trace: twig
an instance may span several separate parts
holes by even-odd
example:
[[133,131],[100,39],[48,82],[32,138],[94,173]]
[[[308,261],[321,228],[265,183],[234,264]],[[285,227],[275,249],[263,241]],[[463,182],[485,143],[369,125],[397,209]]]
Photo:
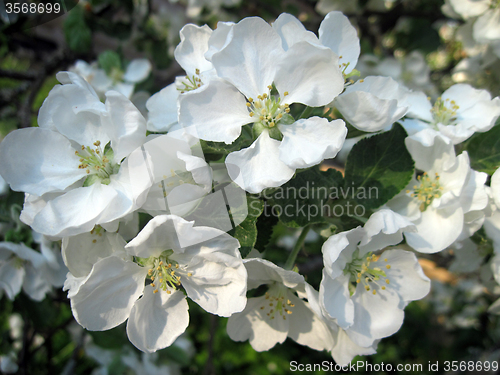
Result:
[[213,361],[213,354],[214,352],[213,347],[213,343],[216,332],[216,331],[218,324],[218,320],[217,316],[213,315],[210,315],[210,338],[208,344],[208,358],[206,362],[203,374],[206,375],[216,375],[214,366]]
[[0,77],[13,79],[20,80],[27,80],[31,81],[36,79],[36,77],[34,74],[27,72],[23,72],[8,70],[4,70],[0,69]]

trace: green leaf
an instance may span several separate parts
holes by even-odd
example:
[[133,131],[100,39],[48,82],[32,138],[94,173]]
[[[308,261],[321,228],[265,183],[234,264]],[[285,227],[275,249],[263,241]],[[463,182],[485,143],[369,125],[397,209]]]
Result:
[[474,170],[485,172],[491,175],[497,170],[500,165],[500,125],[496,125],[486,133],[477,133],[467,142],[466,149],[469,154],[471,166]]
[[[257,239],[254,247],[261,252],[265,251],[270,243],[272,237],[274,232],[275,227],[278,222],[278,218],[273,215],[265,214],[261,215],[257,221]],[[266,204],[264,207],[264,213],[267,212],[266,208],[271,208]]]
[[122,69],[120,56],[116,52],[108,50],[102,53],[98,56],[98,62],[100,67],[105,71],[107,75],[111,75],[114,69],[115,70],[120,70]]
[[240,242],[240,251],[243,258],[247,256],[254,246],[257,240],[257,235],[258,233],[256,224],[258,217],[262,214],[264,206],[264,202],[257,198],[251,196],[247,196],[248,214],[244,221],[239,224],[234,230],[233,236]]
[[386,203],[403,189],[409,183],[414,171],[414,163],[403,142],[408,135],[402,126],[394,123],[392,130],[361,140],[355,144],[348,156],[346,163],[344,193],[368,209],[375,209]]
[[250,146],[253,142],[252,132],[250,126],[244,126],[239,137],[232,143],[228,145],[223,142],[216,142],[200,140],[201,144],[204,154],[213,154],[217,155],[224,156],[232,152],[237,151]]
[[320,223],[325,221],[324,212],[327,206],[327,202],[332,199],[332,193],[343,185],[343,180],[342,175],[339,171],[332,169],[322,172],[317,168],[311,168],[296,174],[294,178],[280,187],[273,190],[270,201],[273,206],[269,214],[278,215],[280,220],[289,227],[301,227],[313,223]]
[[89,51],[91,46],[91,30],[86,23],[84,16],[84,11],[82,7],[75,7],[69,12],[67,17],[64,23],[64,29],[66,40],[71,50],[76,51],[80,53]]

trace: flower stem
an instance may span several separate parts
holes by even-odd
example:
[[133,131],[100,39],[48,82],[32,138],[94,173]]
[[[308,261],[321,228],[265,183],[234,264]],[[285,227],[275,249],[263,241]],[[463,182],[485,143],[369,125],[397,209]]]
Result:
[[300,250],[311,227],[311,225],[306,225],[303,229],[294,247],[285,264],[285,269],[290,270],[293,268],[296,258]]

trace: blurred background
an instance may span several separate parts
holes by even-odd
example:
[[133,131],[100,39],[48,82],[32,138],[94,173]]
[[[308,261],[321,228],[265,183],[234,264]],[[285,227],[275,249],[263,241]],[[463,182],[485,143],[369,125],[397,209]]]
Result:
[[[470,30],[476,19],[455,13],[448,2],[437,0],[266,0],[258,1],[224,0],[61,0],[36,3],[62,5],[61,16],[9,12],[8,2],[0,1],[0,139],[16,128],[36,126],[38,109],[56,83],[55,73],[69,69],[82,74],[89,82],[99,77],[103,92],[111,87],[119,88],[146,114],[145,103],[150,96],[174,81],[183,71],[174,60],[173,53],[179,41],[179,31],[186,23],[207,24],[214,30],[218,21],[238,21],[247,16],[259,16],[271,23],[283,12],[293,14],[311,31],[316,32],[325,14],[334,10],[344,11],[358,31],[361,42],[361,57],[357,67],[363,77],[369,75],[388,75],[411,89],[422,90],[433,98],[455,83],[468,83],[477,88],[488,89],[494,97],[500,93],[500,61],[494,45],[474,40]],[[152,355],[143,355],[129,343],[123,325],[106,332],[86,332],[74,321],[66,294],[60,287],[53,287],[35,298],[25,291],[10,300],[5,293],[0,300],[0,370],[4,373],[31,374],[290,374],[290,361],[307,364],[333,360],[327,352],[317,352],[288,340],[268,352],[256,353],[248,343],[232,342],[225,331],[227,319],[211,316],[190,301],[190,326],[173,346]],[[450,250],[423,257],[421,264],[432,281],[432,291],[424,300],[411,303],[406,310],[405,323],[398,333],[380,342],[377,355],[358,359],[369,363],[412,364],[439,364],[439,370],[432,373],[445,373],[445,361],[500,360],[500,325],[498,316],[487,311],[500,291],[482,264],[488,263],[488,255],[475,266]],[[0,240],[24,244],[40,252],[42,245],[18,217],[25,196],[11,191],[3,184],[0,188]],[[308,282],[318,289],[320,278],[322,237],[313,233],[307,239],[306,252],[297,261]],[[282,259],[281,253],[291,250],[299,233],[277,224],[267,249],[267,259]],[[475,236],[479,244],[485,234],[480,231]],[[151,64],[139,64],[137,59],[147,59]],[[57,253],[58,242],[51,244]],[[485,244],[485,254],[492,254]]]

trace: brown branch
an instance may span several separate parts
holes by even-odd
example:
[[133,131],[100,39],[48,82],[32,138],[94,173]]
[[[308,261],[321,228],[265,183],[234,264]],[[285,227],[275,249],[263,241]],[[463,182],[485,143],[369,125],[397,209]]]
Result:
[[216,375],[216,374],[213,362],[213,353],[214,355],[213,345],[214,337],[215,337],[218,324],[218,320],[217,316],[213,315],[210,315],[210,336],[208,344],[208,358],[206,362],[203,374],[206,375]]
[[0,69],[0,77],[4,78],[8,78],[18,80],[25,80],[32,81],[36,79],[36,76],[33,74],[28,72],[24,72],[8,70],[4,70]]

